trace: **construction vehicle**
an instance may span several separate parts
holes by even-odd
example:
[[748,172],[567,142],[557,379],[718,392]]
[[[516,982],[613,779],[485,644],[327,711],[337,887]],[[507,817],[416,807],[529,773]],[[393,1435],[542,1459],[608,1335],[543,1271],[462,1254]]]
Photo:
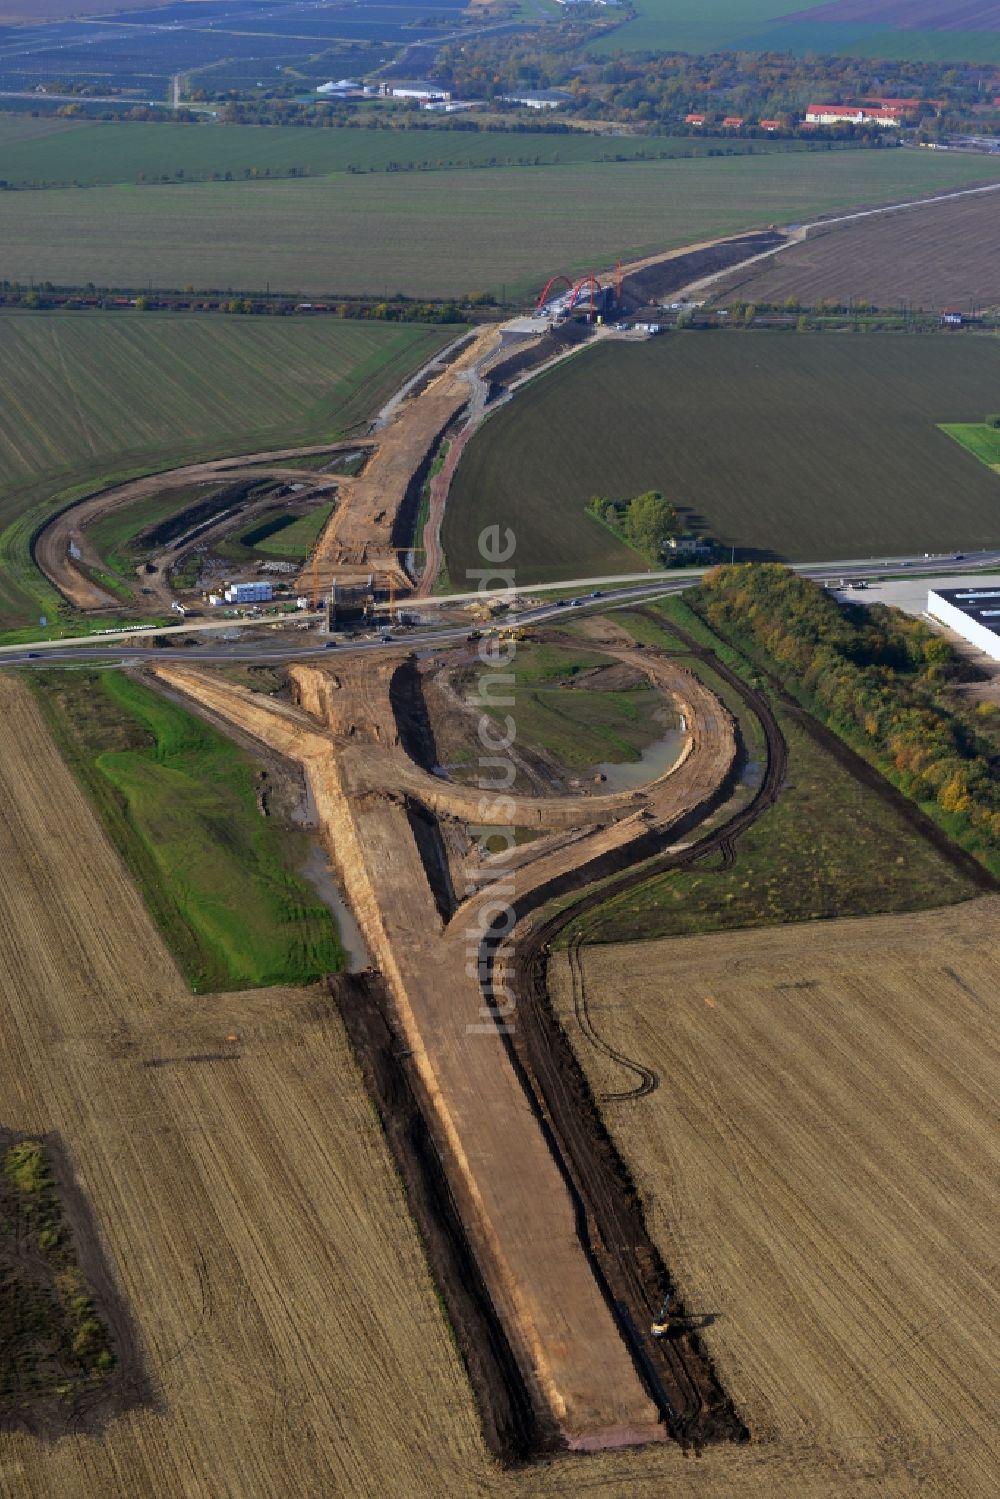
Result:
[[651,1324],[650,1330],[653,1337],[660,1338],[666,1336],[674,1327],[681,1325],[671,1315],[672,1294],[668,1292],[665,1297],[662,1305],[658,1314]]

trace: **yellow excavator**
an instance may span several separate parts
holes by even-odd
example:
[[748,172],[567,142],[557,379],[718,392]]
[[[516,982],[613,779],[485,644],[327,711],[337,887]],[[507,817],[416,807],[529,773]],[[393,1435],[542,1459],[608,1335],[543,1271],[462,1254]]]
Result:
[[669,1291],[665,1297],[662,1305],[658,1314],[651,1324],[650,1330],[653,1337],[660,1338],[666,1335],[673,1329],[682,1324],[683,1319],[674,1318],[671,1314],[672,1295]]

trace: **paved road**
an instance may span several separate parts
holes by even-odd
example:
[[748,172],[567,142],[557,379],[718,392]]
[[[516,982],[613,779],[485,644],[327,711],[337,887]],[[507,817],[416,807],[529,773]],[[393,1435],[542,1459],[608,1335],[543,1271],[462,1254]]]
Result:
[[[282,638],[172,646],[133,644],[137,632],[117,632],[109,637],[79,637],[64,641],[0,647],[0,665],[22,666],[26,661],[115,663],[125,661],[180,659],[201,662],[278,662],[323,654],[331,646],[282,634]],[[646,600],[684,591],[700,582],[706,569],[687,569],[655,575],[644,574],[561,581],[521,590],[533,596],[551,591],[578,591],[578,599],[558,601],[510,614],[490,629],[572,617],[578,610],[598,611],[637,600]],[[961,570],[957,573],[955,556],[907,558],[796,565],[795,570],[818,581],[839,583],[841,577],[864,577],[873,581],[912,567],[914,583],[920,575],[948,586],[973,572],[1000,572],[1000,550],[963,556]],[[424,653],[465,640],[473,627],[470,621],[455,625],[394,632],[393,645]],[[260,623],[210,620],[151,630],[158,638],[245,628],[261,629]],[[386,645],[380,638],[349,639],[337,636],[336,651],[341,654],[385,651]],[[421,600],[421,608],[447,606],[491,595],[476,593]],[[299,617],[298,623],[321,620],[321,614]]]

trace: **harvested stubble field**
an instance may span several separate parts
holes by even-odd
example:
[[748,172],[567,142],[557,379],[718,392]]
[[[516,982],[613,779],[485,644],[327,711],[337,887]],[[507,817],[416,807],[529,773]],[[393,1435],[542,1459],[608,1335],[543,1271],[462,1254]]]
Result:
[[956,305],[968,312],[977,306],[1000,304],[1000,265],[994,249],[1000,229],[1000,194],[986,193],[813,231],[807,239],[743,273],[736,273],[713,289],[713,301],[724,303],[736,298],[754,303],[780,303],[791,297],[803,306],[814,306],[826,300],[845,305],[851,300],[883,309],[898,309],[906,301],[912,308],[934,310]]
[[621,498],[658,488],[678,507],[683,519],[750,559],[818,560],[990,547],[1000,536],[1000,482],[937,425],[982,419],[985,396],[1000,383],[1000,347],[994,339],[957,339],[942,335],[853,335],[736,332],[676,333],[640,344],[606,341],[545,374],[490,417],[466,448],[456,474],[442,528],[449,573],[454,579],[476,564],[476,539],[485,524],[510,525],[517,538],[518,582],[552,581],[566,572],[554,559],[571,557],[577,576],[600,576],[616,570],[607,531],[584,510],[592,494]]
[[[674,1271],[686,1306],[713,1319],[702,1335],[742,1414],[776,1460],[787,1464],[785,1495],[931,1495],[938,1499],[984,1499],[995,1492],[1000,1443],[992,1417],[1000,1391],[995,1351],[999,1330],[993,1200],[998,1166],[994,1110],[998,1049],[989,1011],[1000,984],[996,939],[1000,899],[987,897],[957,910],[585,950],[575,980],[564,955],[551,965],[559,1006],[595,1092],[615,1091],[633,1079],[585,1040],[573,1014],[583,1004],[602,1039],[656,1071],[660,1085],[642,1101],[606,1104],[604,1114],[647,1203],[654,1237]],[[765,1476],[753,1491],[772,1493]]]
[[[935,1443],[943,1421],[962,1428],[950,1403],[937,1403],[918,1439],[894,1425],[896,1405],[869,1400],[861,1414],[842,1382],[847,1328],[864,1372],[881,1376],[877,1352],[897,1331],[892,1294],[859,1330],[858,1284],[829,1299],[795,1300],[810,1224],[772,1174],[747,1187],[746,1144],[730,1133],[719,1143],[713,1111],[699,1142],[720,1156],[677,1173],[672,1152],[692,1127],[669,1112],[666,1088],[644,1106],[665,1110],[667,1141],[640,1111],[631,1117],[657,1152],[658,1227],[695,1220],[707,1235],[698,1263],[709,1276],[744,1243],[753,1346],[747,1379],[744,1325],[723,1314],[710,1336],[762,1427],[749,1447],[712,1447],[697,1461],[672,1446],[547,1461],[531,1470],[502,1474],[485,1451],[464,1373],[445,1324],[383,1140],[335,1015],[316,989],[191,998],[168,959],[140,901],[49,738],[25,687],[0,679],[0,708],[9,727],[0,745],[0,1082],[5,1128],[40,1133],[57,1129],[71,1157],[129,1305],[157,1393],[156,1404],[116,1419],[100,1437],[78,1430],[54,1445],[17,1431],[0,1434],[0,1494],[10,1499],[228,1499],[480,1496],[527,1499],[588,1491],[613,1499],[727,1499],[746,1489],[770,1499],[827,1499],[910,1496],[926,1473],[931,1499],[954,1499],[976,1449],[957,1443],[942,1480]],[[906,1384],[943,1344],[952,1348],[976,1277],[979,1137],[944,1094],[940,1125],[973,1132],[956,1177],[966,1189],[967,1224],[941,1226],[963,1243],[967,1257],[957,1265],[950,1240],[930,1244],[932,1269],[948,1253],[946,1279],[923,1277],[897,1357],[896,1404],[924,1397]],[[984,903],[970,932],[933,950],[959,977],[944,1014],[897,1016],[897,1034],[911,1038],[910,1094],[934,1072],[975,1106],[987,1054],[974,1052],[981,1012],[962,987],[996,979],[981,951]],[[725,1279],[716,1275],[695,1306],[726,1313]],[[814,991],[780,991],[783,1019],[802,1013]],[[877,972],[875,957],[853,945],[846,954],[850,974]],[[840,1066],[858,1040],[852,1028],[819,1061]],[[663,1023],[676,1024],[658,985],[633,981],[637,996],[651,991]],[[773,1057],[772,1033],[757,1040],[763,1077]],[[805,1323],[816,1339],[804,1351],[788,1331]],[[948,1020],[948,1049],[921,1049]],[[880,922],[848,929],[878,934],[878,961],[886,961]],[[721,1058],[735,1069],[746,1041],[743,1036]],[[693,1095],[692,1108],[715,1110],[713,1091]],[[781,1248],[759,1251],[760,1224]],[[632,1129],[625,1115],[612,1121],[628,1144]],[[880,1091],[872,1107],[892,1110],[892,1094]],[[792,978],[801,972],[801,938],[797,933]],[[812,1129],[823,1127],[805,1104],[801,1113]],[[810,1159],[812,1181],[828,1168]]]
[[1000,160],[989,157],[884,149],[628,163],[584,162],[542,171],[529,166],[496,171],[415,172],[155,186],[114,186],[0,194],[0,227],[6,276],[12,279],[124,286],[273,288],[319,295],[401,292],[417,297],[461,295],[475,288],[535,295],[552,271],[589,271],[625,259],[771,223],[800,222],[840,208],[893,201],[1000,178]]
[[192,998],[170,961],[134,889],[55,750],[26,688],[6,677],[0,684],[0,702],[7,727],[0,750],[0,948],[0,1087],[6,1128],[60,1132],[136,1319],[158,1394],[158,1408],[129,1412],[96,1441],[79,1432],[52,1446],[22,1434],[0,1434],[0,1493],[13,1496],[201,1496],[433,1493],[431,1474],[461,1471],[478,1450],[475,1413],[374,1115],[361,1088],[339,1021],[318,989]]

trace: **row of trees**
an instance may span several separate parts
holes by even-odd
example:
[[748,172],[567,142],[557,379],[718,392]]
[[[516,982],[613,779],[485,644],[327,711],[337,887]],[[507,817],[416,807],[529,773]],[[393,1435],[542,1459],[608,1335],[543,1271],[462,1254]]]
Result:
[[953,690],[968,670],[943,638],[921,621],[884,606],[843,608],[821,586],[776,565],[736,565],[713,569],[696,598],[697,607],[712,627],[761,655],[777,676],[803,694],[827,721],[849,738],[862,737],[885,773],[909,796],[920,802],[931,802],[958,820],[958,826],[980,857],[996,860],[1000,845],[1000,715],[991,703],[970,708]]
[[791,127],[810,102],[846,102],[872,97],[907,97],[927,101],[919,113],[933,119],[939,99],[951,110],[965,112],[1000,93],[1000,70],[990,64],[962,67],[944,63],[891,61],[838,57],[798,57],[789,53],[729,51],[698,55],[678,53],[616,54],[600,60],[581,50],[575,29],[551,25],[526,35],[480,37],[444,46],[436,58],[433,75],[460,92],[490,96],[516,87],[566,87],[571,94],[570,112],[642,122],[678,125],[687,112],[705,112],[711,116],[740,115],[747,119],[778,118]]

